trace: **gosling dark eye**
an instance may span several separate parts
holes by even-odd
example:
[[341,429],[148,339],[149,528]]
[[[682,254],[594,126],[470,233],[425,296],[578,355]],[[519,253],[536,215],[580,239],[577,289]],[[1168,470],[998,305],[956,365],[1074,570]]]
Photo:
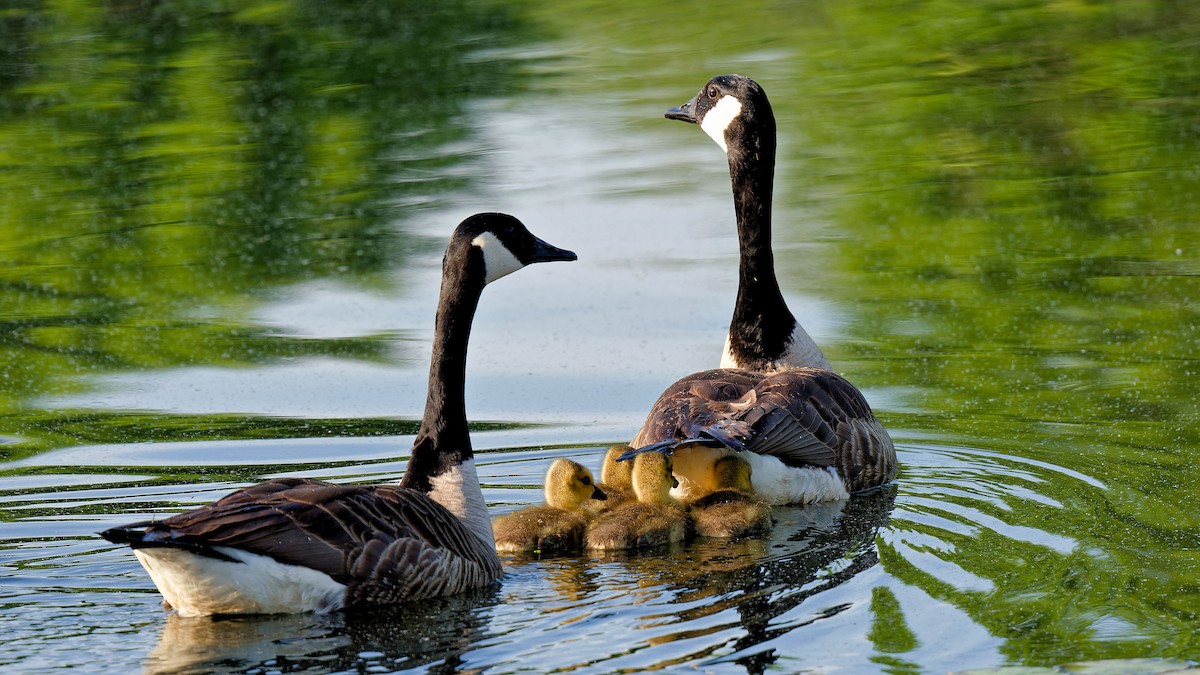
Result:
[[718,89],[714,86],[709,86],[707,93],[708,97],[715,100],[718,96]]
[[582,483],[585,485],[591,485],[592,481],[591,478],[585,476],[585,477],[582,478]]

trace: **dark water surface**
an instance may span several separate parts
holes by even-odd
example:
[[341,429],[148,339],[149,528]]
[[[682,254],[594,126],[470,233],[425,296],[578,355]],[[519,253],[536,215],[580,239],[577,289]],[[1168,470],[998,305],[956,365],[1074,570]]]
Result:
[[[5,671],[150,672],[631,671],[916,673],[1110,659],[1200,659],[1200,431],[1200,196],[1200,6],[1182,1],[814,3],[361,2],[79,2],[12,2],[0,11],[0,657]],[[630,438],[659,390],[682,374],[716,365],[734,298],[737,250],[726,169],[719,149],[697,129],[660,118],[718,72],[744,72],[767,88],[781,128],[775,235],[777,263],[790,305],[841,372],[861,387],[897,441],[902,469],[894,487],[841,504],[777,510],[778,525],[763,540],[705,541],[641,556],[510,558],[504,584],[475,594],[368,613],[216,620],[168,616],[134,556],[93,536],[113,523],[191,508],[258,479],[289,474],[366,483],[400,477],[421,409],[441,252],[452,226],[476,210],[511,211],[547,240],[579,252],[578,264],[537,267],[488,288],[473,332],[467,398],[486,496],[497,514],[540,500],[541,473],[555,456],[597,465],[605,445]]]

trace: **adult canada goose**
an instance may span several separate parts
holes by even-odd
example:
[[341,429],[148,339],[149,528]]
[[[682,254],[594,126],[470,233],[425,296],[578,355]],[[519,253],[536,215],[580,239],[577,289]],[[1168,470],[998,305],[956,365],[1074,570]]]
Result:
[[506,552],[577,549],[581,546],[585,530],[592,514],[586,505],[592,500],[607,500],[607,495],[594,482],[592,473],[579,463],[560,457],[552,463],[546,474],[544,485],[545,504],[526,508],[493,519],[496,551]]
[[776,140],[775,120],[765,92],[753,80],[736,74],[713,77],[692,100],[665,113],[666,118],[698,124],[726,152],[732,184],[740,252],[738,293],[720,369],[691,374],[670,386],[658,399],[632,443],[636,453],[654,450],[676,453],[675,470],[684,496],[694,493],[694,481],[719,457],[739,451],[751,465],[755,496],[773,504],[806,503],[846,498],[852,492],[875,487],[892,479],[897,471],[894,444],[858,390],[833,372],[820,349],[788,310],[775,275],[771,245],[771,207]]
[[539,262],[576,260],[575,254],[537,239],[513,216],[490,213],[470,216],[456,228],[446,249],[435,327],[426,406],[407,469],[399,485],[349,486],[302,478],[277,479],[235,491],[216,502],[160,521],[150,520],[107,530],[100,535],[111,542],[130,545],[164,597],[165,604],[186,616],[224,614],[330,611],[345,607],[386,604],[452,594],[494,582],[502,572],[474,462],[464,405],[465,366],[469,333],[477,304],[485,285],[524,266]]
[[650,453],[637,456],[633,461],[632,484],[636,499],[603,512],[588,527],[585,537],[585,544],[591,550],[619,550],[652,547],[682,541],[691,533],[686,511],[669,493],[676,482],[673,477],[670,458],[663,453]]
[[696,533],[701,536],[730,538],[760,533],[768,529],[771,523],[770,508],[767,504],[755,500],[750,496],[752,492],[751,468],[748,462],[739,455],[735,454],[718,458],[712,468],[712,490],[688,503],[687,507]]

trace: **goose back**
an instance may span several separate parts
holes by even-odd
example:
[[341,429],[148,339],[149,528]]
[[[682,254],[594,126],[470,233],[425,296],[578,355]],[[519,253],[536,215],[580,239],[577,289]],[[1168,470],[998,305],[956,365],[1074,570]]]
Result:
[[[687,376],[668,387],[651,408],[646,421],[631,445],[641,451],[657,448],[687,455],[682,450],[707,448],[706,462],[713,462],[727,452],[740,452],[753,465],[752,483],[760,496],[778,468],[753,466],[767,456],[785,467],[816,470],[813,476],[823,481],[822,473],[835,476],[849,493],[877,486],[892,479],[896,471],[895,449],[890,437],[876,418],[860,392],[842,377],[824,369],[798,368],[767,375],[732,369],[707,370]],[[680,455],[674,463],[676,474],[688,479],[688,458]],[[781,494],[770,497],[771,503],[788,503]]]

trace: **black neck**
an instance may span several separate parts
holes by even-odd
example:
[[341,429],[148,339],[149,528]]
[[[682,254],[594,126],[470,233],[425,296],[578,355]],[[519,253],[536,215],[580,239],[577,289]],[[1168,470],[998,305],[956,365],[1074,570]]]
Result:
[[768,128],[756,131],[743,124],[728,135],[728,155],[740,244],[739,289],[730,331],[730,349],[740,365],[753,370],[765,370],[770,362],[784,354],[789,346],[796,322],[786,305],[775,274],[771,238],[771,210],[775,156],[774,123],[771,119]]
[[[465,408],[465,371],[469,335],[476,308],[485,283],[482,260],[475,265],[451,261],[453,250],[447,252],[435,325],[426,404],[421,426],[415,441],[407,470],[401,482],[402,486],[427,492],[432,488],[429,479],[473,457]],[[482,258],[478,248],[468,246],[458,253]]]

